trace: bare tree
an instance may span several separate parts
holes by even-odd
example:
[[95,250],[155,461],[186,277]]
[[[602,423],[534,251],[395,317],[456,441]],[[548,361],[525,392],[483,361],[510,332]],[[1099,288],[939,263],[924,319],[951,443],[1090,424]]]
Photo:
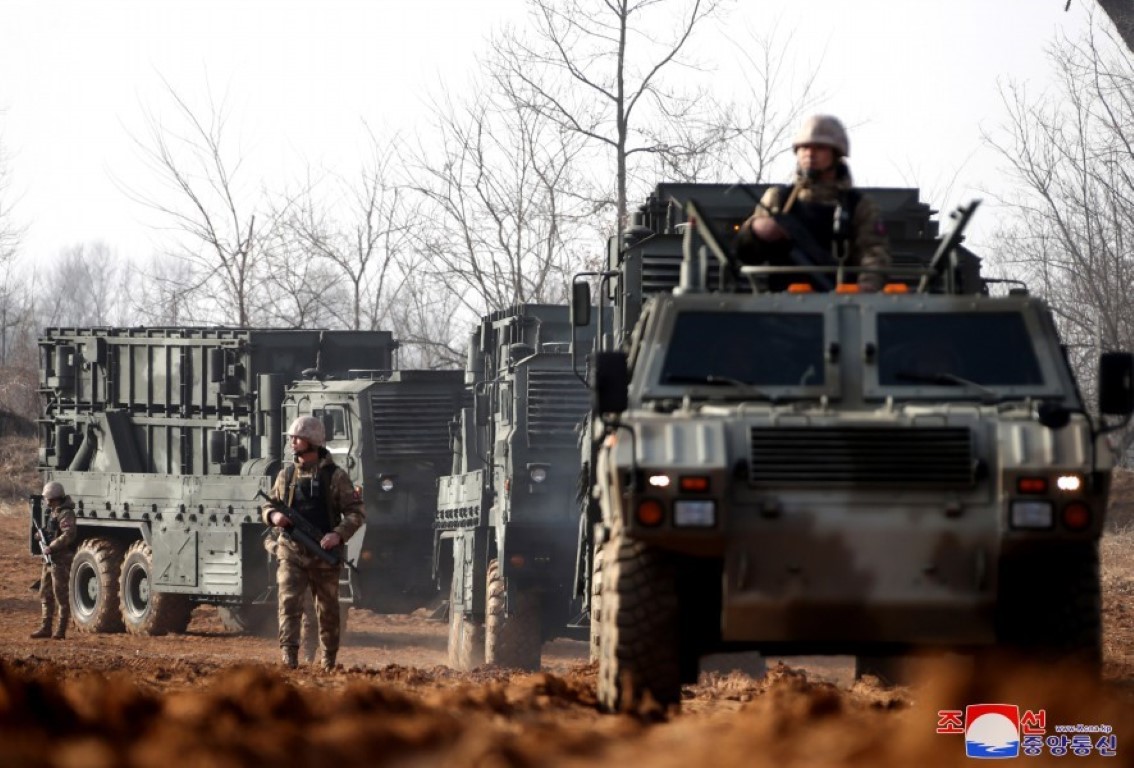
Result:
[[1126,46],[1130,51],[1134,52],[1134,8],[1129,0],[1097,0],[1098,4],[1103,10],[1115,26]]
[[460,333],[464,326],[459,317],[457,295],[451,291],[438,290],[434,276],[424,272],[409,274],[400,299],[393,307],[391,315],[391,329],[400,342],[399,361],[402,367],[434,369],[447,368],[464,368],[468,341]]
[[665,86],[663,71],[693,66],[684,57],[695,31],[727,4],[727,0],[528,0],[532,27],[530,35],[508,30],[494,42],[495,64],[504,70],[501,80],[522,82],[530,92],[529,107],[569,132],[582,136],[607,152],[615,169],[614,199],[599,199],[613,206],[621,229],[626,222],[628,186],[637,156],[687,152],[696,143],[687,139],[672,142],[660,137],[656,128],[646,132],[636,126],[656,126],[658,121],[689,125],[696,108],[696,96]]
[[[295,250],[318,262],[324,277],[313,284],[320,289],[337,285],[345,278],[345,290],[325,295],[324,310],[340,326],[355,329],[376,329],[389,325],[391,308],[398,299],[406,278],[398,262],[406,257],[410,239],[408,220],[413,216],[408,209],[405,191],[392,181],[392,169],[399,154],[397,142],[382,142],[371,132],[371,158],[360,170],[356,179],[333,176],[318,183],[312,181],[310,172],[302,193],[290,197],[276,216],[280,222],[279,237],[288,243],[283,255]],[[280,267],[271,269],[271,279],[286,278],[297,263],[293,258],[276,259]]]
[[822,100],[823,94],[815,88],[822,66],[818,64],[798,68],[806,73],[800,79],[792,76],[798,63],[791,33],[782,37],[777,24],[730,40],[744,72],[741,91],[728,101],[720,102],[708,95],[701,97],[702,108],[675,115],[662,108],[668,119],[662,123],[664,131],[643,130],[657,146],[666,146],[666,151],[655,154],[660,178],[685,182],[714,181],[729,179],[757,182],[766,180],[771,166],[778,159],[791,153],[790,135],[802,117]]
[[1011,276],[1025,279],[1054,305],[1072,360],[1089,391],[1093,389],[1096,351],[1134,347],[1134,310],[1128,298],[1134,279],[1134,251],[1129,233],[1134,230],[1134,59],[1114,34],[1101,34],[1094,29],[1082,40],[1063,39],[1051,47],[1050,58],[1058,76],[1058,94],[1030,94],[1024,85],[1010,83],[1001,90],[1010,118],[1001,132],[985,139],[997,150],[1020,185],[1002,203],[1013,216],[1002,235],[996,259]]
[[471,317],[518,303],[564,301],[571,273],[581,262],[579,225],[591,212],[572,191],[579,186],[577,171],[583,140],[532,110],[510,85],[497,81],[470,89],[474,96],[461,104],[447,98],[436,107],[438,150],[419,147],[410,187],[424,199],[422,214],[414,233],[416,248],[440,287],[450,293]]
[[106,243],[100,240],[76,245],[63,249],[48,270],[38,290],[37,314],[43,326],[76,326],[107,325],[125,322],[128,307],[123,304],[124,296],[119,290],[124,269]]
[[[0,142],[0,364],[6,364],[11,354],[25,344],[30,318],[31,304],[24,279],[19,275],[17,268],[18,253],[24,230],[16,221],[14,210],[14,197],[11,188],[6,149]],[[32,341],[34,346],[34,330]]]
[[240,327],[252,324],[259,291],[263,284],[264,244],[270,237],[275,223],[271,216],[256,213],[265,206],[256,200],[257,193],[239,183],[243,158],[239,150],[231,150],[226,131],[228,118],[224,104],[209,103],[209,107],[199,113],[166,82],[172,117],[168,123],[152,112],[147,113],[148,138],[144,141],[135,139],[145,160],[165,187],[165,194],[127,188],[128,195],[163,215],[182,240],[171,252],[191,266],[189,281],[178,288],[182,295],[196,294],[211,316]]
[[201,323],[200,318],[207,316],[207,310],[196,305],[197,292],[194,287],[196,281],[192,266],[177,256],[166,253],[154,253],[147,261],[148,266],[144,269],[133,263],[125,263],[121,269],[121,293],[126,297],[130,315],[135,323],[158,326],[172,326]]

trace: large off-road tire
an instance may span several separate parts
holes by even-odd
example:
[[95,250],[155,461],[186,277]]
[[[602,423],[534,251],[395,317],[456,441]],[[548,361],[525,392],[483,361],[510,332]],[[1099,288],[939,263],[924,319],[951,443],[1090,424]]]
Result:
[[603,548],[603,582],[598,681],[598,700],[604,710],[614,712],[637,712],[649,696],[662,707],[679,703],[681,680],[680,649],[678,630],[679,603],[676,586],[676,568],[670,556],[643,543],[616,535]]
[[602,591],[604,550],[608,546],[604,543],[596,547],[592,555],[592,566],[590,580],[590,630],[589,635],[590,641],[589,656],[591,663],[599,660],[601,655],[600,640],[601,633],[600,628],[602,613]]
[[238,605],[221,605],[217,608],[218,616],[226,630],[233,633],[250,635],[267,638],[278,636],[278,611],[276,603],[265,603],[261,604],[245,603]]
[[486,584],[485,657],[486,664],[524,670],[539,670],[542,643],[541,630],[541,606],[539,593],[530,589],[514,589],[510,614],[507,610],[508,606],[506,585],[498,561],[494,558],[488,565]]
[[120,611],[119,586],[123,554],[122,545],[110,539],[96,537],[87,539],[79,546],[72,563],[70,575],[70,600],[72,617],[77,631],[85,633],[114,633],[123,631],[123,619]]
[[997,644],[1013,658],[1043,663],[1068,662],[1076,664],[1097,676],[1101,671],[1101,593],[1097,542],[1078,542],[1025,553],[1006,553],[1001,562],[996,617]]
[[187,627],[193,604],[187,595],[155,592],[152,587],[152,549],[143,539],[133,543],[126,552],[122,565],[119,585],[120,609],[126,633],[152,636],[184,632]]
[[458,601],[453,599],[456,588],[456,581],[454,577],[451,589],[449,616],[448,653],[448,666],[460,671],[470,671],[484,664],[485,656],[485,637],[483,623],[465,615],[453,606],[458,605]]

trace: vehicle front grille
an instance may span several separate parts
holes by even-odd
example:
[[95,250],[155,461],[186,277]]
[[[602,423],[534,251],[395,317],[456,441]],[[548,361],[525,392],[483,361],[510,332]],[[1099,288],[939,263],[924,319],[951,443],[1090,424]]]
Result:
[[749,479],[751,484],[834,485],[970,486],[975,482],[971,432],[966,427],[822,427],[776,428],[754,427],[751,432]]
[[572,371],[549,371],[529,370],[528,375],[527,414],[527,429],[530,446],[574,445],[576,439],[576,428],[589,410],[589,391]]
[[393,389],[386,391],[380,389],[371,393],[370,399],[374,428],[376,450],[379,455],[406,455],[449,454],[449,423],[458,408],[453,393],[416,393]]

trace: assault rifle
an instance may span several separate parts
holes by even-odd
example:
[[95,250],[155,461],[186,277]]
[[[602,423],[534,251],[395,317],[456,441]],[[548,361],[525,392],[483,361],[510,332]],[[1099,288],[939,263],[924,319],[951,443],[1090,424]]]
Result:
[[278,512],[291,522],[291,526],[286,529],[289,536],[300,544],[313,554],[329,564],[335,566],[344,564],[355,570],[355,565],[334,552],[326,550],[320,545],[320,540],[324,534],[312,524],[282,502],[270,497],[262,489],[257,492],[256,497],[265,499],[273,510]]
[[[757,207],[763,208],[776,223],[787,233],[790,244],[789,257],[795,265],[807,268],[829,268],[834,269],[840,266],[838,261],[827,251],[821,247],[807,227],[800,221],[792,216],[770,210],[755,193],[751,188],[743,184],[739,184],[734,187],[739,188],[756,203]],[[837,239],[846,237],[849,233],[845,231],[849,224],[843,220],[847,217],[841,203],[836,206],[834,217],[834,231]],[[809,278],[822,290],[829,291],[834,290],[834,284],[828,276],[820,272],[807,274]]]
[[49,545],[44,534],[42,529],[38,524],[33,516],[30,520],[35,531],[36,538],[39,546],[41,555],[44,563],[50,566],[54,565],[52,557],[48,550]]

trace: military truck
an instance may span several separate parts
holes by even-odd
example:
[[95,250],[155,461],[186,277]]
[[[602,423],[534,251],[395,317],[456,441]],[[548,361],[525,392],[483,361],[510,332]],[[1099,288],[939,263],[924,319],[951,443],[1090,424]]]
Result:
[[[672,293],[679,285],[683,267],[693,266],[682,256],[691,245],[685,240],[695,232],[688,227],[685,206],[694,198],[711,231],[716,233],[720,248],[729,249],[730,242],[770,185],[762,184],[660,183],[633,215],[630,228],[620,237],[609,238],[604,271],[581,273],[575,277],[576,299],[571,306],[590,307],[590,281],[597,278],[600,294],[597,309],[600,321],[610,320],[612,332],[600,337],[595,352],[627,348],[645,303],[653,297]],[[899,273],[890,278],[915,288],[921,277],[916,268],[927,266],[938,248],[939,224],[917,188],[867,188],[863,190],[878,204],[880,218],[887,232],[892,260]],[[588,614],[592,611],[591,595],[600,585],[590,577],[595,567],[594,556],[601,535],[601,512],[594,492],[596,453],[606,436],[607,427],[590,413],[583,426],[582,466],[575,591]],[[980,258],[955,241],[949,264],[940,270],[957,293],[982,293],[988,288],[981,276]],[[726,284],[730,269],[721,270],[721,261],[710,256],[697,259],[696,274],[688,275],[704,286],[719,289]],[[747,280],[733,281],[728,290],[747,294],[752,289]],[[598,660],[598,632],[591,632],[591,661]]]
[[[488,314],[471,336],[465,375],[472,399],[452,424],[453,471],[438,482],[435,548],[437,582],[450,585],[448,654],[450,665],[463,671],[486,663],[525,669],[539,668],[543,641],[571,634],[576,509],[574,498],[579,468],[577,425],[589,408],[589,393],[581,376],[573,371],[568,306],[526,304]],[[593,331],[589,326],[579,337],[589,346]]]
[[[658,291],[642,303],[625,349],[598,353],[593,375],[597,420],[592,494],[598,513],[591,528],[591,622],[599,664],[598,699],[608,711],[637,707],[647,694],[664,705],[678,702],[681,684],[696,679],[699,657],[713,652],[754,650],[767,654],[853,654],[861,659],[892,658],[924,649],[980,650],[999,648],[1099,665],[1101,633],[1097,542],[1103,525],[1112,458],[1103,435],[1131,413],[1132,357],[1108,352],[1100,358],[1098,417],[1083,402],[1048,305],[1018,288],[998,297],[963,279],[967,257],[952,235],[939,242],[927,261],[888,269],[890,282],[880,294],[862,294],[843,284],[833,292],[763,292],[759,278],[776,267],[736,267],[710,209],[697,206],[693,193],[675,207],[684,212],[683,279],[673,292]],[[708,290],[705,262],[713,256],[743,277],[732,289]],[[649,236],[627,249],[651,250]]]
[[[328,448],[353,479],[365,501],[368,525],[348,543],[348,556],[358,571],[344,570],[342,601],[380,610],[431,591],[430,564],[436,477],[448,463],[448,423],[463,397],[461,372],[394,371],[396,343],[389,332],[247,329],[178,327],[174,328],[51,328],[40,338],[42,411],[39,466],[44,479],[60,481],[74,500],[81,542],[71,572],[72,617],[80,631],[152,634],[184,630],[194,604],[214,603],[230,630],[263,630],[275,620],[274,568],[266,551],[256,492],[268,490],[283,461],[287,423],[299,414],[316,415],[327,425]],[[32,515],[41,520],[41,499],[31,497]]]

